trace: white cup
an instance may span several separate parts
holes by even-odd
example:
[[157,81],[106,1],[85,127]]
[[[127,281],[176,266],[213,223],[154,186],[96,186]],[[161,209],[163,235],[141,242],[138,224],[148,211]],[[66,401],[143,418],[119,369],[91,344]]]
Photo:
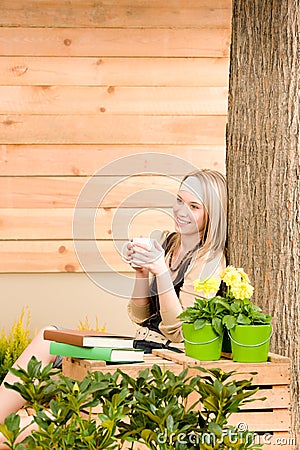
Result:
[[[124,253],[124,249],[129,243],[134,245],[135,244],[137,243],[142,245],[148,249],[149,250],[152,248],[154,240],[150,238],[144,237],[137,237],[135,238],[134,238],[130,241],[125,242],[122,247],[121,256],[121,257],[124,262],[128,263],[133,267],[141,267],[133,262],[135,261],[133,260],[129,261],[125,258]],[[139,248],[139,250],[142,254],[144,249]],[[144,250],[144,251],[148,251],[146,250]]]
[[135,237],[137,238],[133,238],[132,241],[133,244],[137,243],[142,245],[146,247],[149,251],[152,247],[153,243],[153,239],[145,237]]

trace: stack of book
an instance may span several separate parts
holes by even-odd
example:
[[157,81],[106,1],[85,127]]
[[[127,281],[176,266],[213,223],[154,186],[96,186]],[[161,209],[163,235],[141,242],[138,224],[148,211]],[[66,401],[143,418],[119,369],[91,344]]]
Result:
[[133,337],[115,335],[103,332],[87,330],[79,330],[65,329],[61,330],[49,329],[44,331],[44,339],[50,340],[50,353],[54,355],[95,360],[100,360],[108,362],[118,362],[122,363],[129,362],[142,362],[144,359],[144,352],[133,348]]

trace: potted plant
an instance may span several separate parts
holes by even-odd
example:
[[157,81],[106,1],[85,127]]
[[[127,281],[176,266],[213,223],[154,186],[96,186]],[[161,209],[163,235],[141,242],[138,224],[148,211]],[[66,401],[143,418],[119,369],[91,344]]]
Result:
[[218,291],[220,284],[220,280],[214,277],[207,280],[195,280],[194,285],[195,292],[199,293],[199,297],[195,298],[194,306],[188,307],[178,316],[182,322],[182,330],[184,338],[185,352],[189,356],[199,360],[216,360],[220,359],[222,346],[223,334],[223,317],[229,314],[230,309],[227,300],[220,296],[216,296],[209,298],[211,294]]
[[[272,331],[272,327],[271,323],[272,317],[268,314],[262,312],[261,308],[253,304],[250,299],[254,293],[254,288],[250,283],[249,277],[242,268],[237,268],[233,266],[227,266],[220,275],[219,279],[215,277],[203,281],[195,279],[194,286],[195,291],[205,296],[213,297],[205,301],[212,304],[212,311],[214,311],[213,304],[216,302],[222,306],[222,310],[217,317],[218,329],[220,334],[220,328],[219,319],[221,319],[221,328],[228,332],[230,338],[232,351],[232,360],[242,362],[260,362],[267,361],[270,339]],[[186,321],[192,322],[193,316],[189,312],[187,307],[186,314],[182,313],[179,317]],[[211,296],[218,292],[221,288],[221,296]],[[192,309],[196,309],[197,298]]]
[[251,285],[248,275],[242,269],[228,266],[221,275],[222,280],[226,286],[226,297],[230,305],[230,310],[229,314],[225,315],[222,320],[224,325],[228,331],[230,337],[232,349],[232,360],[242,362],[262,362],[267,361],[269,348],[270,339],[272,332],[272,327],[271,323],[272,317],[268,314],[262,312],[261,308],[251,302],[250,298],[252,297],[254,289]]

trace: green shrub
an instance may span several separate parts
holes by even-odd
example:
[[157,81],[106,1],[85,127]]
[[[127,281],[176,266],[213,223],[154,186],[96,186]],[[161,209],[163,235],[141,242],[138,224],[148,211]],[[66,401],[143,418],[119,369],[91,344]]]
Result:
[[1,383],[6,374],[19,356],[28,345],[31,341],[29,324],[30,326],[30,314],[27,308],[23,308],[20,316],[14,323],[9,334],[6,334],[4,329],[1,330],[0,335],[0,383]]
[[[77,449],[96,450],[121,449],[124,442],[138,442],[145,445],[151,450],[185,450],[198,448],[202,450],[257,449],[262,447],[253,441],[254,433],[244,432],[228,424],[229,416],[240,409],[259,388],[251,389],[252,379],[236,381],[234,371],[225,373],[219,369],[203,370],[205,374],[187,378],[187,370],[177,375],[169,371],[163,371],[157,366],[142,371],[135,378],[118,370],[112,374],[99,372],[90,373],[80,382],[64,376],[60,371],[53,369],[51,365],[44,367],[33,356],[26,369],[12,369],[13,374],[20,378],[20,382],[5,386],[18,392],[35,411],[32,420],[38,427],[21,443],[15,443],[21,431],[20,418],[17,414],[10,414],[0,426],[0,430],[7,440],[10,450],[64,450]],[[92,411],[97,406],[98,414]]]

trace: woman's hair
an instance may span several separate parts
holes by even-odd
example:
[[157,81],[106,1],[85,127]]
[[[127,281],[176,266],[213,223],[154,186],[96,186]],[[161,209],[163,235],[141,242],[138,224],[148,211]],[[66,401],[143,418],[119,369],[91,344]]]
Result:
[[[214,258],[223,254],[225,249],[227,232],[227,190],[225,177],[220,172],[209,169],[203,169],[189,174],[184,177],[179,188],[181,189],[185,183],[188,184],[186,180],[190,177],[195,177],[197,182],[192,184],[195,186],[199,183],[199,193],[193,187],[193,192],[201,201],[206,209],[204,229],[201,246],[198,252],[198,257],[207,256],[209,261]],[[169,251],[173,252],[177,250],[181,242],[181,237],[180,233],[175,233],[170,243]]]

